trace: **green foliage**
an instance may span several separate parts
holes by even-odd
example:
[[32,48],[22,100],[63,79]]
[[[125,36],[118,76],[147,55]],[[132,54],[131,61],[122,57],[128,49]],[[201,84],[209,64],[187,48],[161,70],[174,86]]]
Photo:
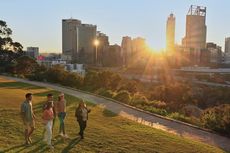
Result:
[[111,90],[107,90],[102,88],[98,91],[98,94],[105,97],[112,98],[117,94]]
[[168,116],[171,118],[185,122],[188,122],[189,124],[190,118],[185,116],[184,115],[177,112],[173,112],[175,113],[172,113]]
[[139,93],[135,93],[134,96],[133,96],[131,101],[132,105],[135,105],[133,106],[138,105],[146,105],[148,103],[148,99],[143,95]]
[[138,85],[136,81],[132,80],[133,81],[127,80],[126,81],[120,88],[119,91],[126,90],[131,93],[135,93],[138,92]]
[[28,56],[22,56],[18,58],[17,57],[16,63],[17,63],[15,67],[16,69],[16,73],[20,75],[25,75],[23,76],[29,75],[35,72],[37,67],[38,67],[38,65],[36,61],[30,57]]
[[128,104],[130,102],[131,98],[131,97],[129,92],[125,90],[121,90],[123,91],[119,91],[117,94],[117,96],[116,94],[113,98],[118,101],[123,102]]
[[101,88],[111,89],[112,90],[116,90],[119,85],[120,84],[122,79],[121,78],[120,76],[116,74],[109,71],[105,71],[99,72],[91,71],[87,73],[84,79],[84,86],[91,86],[93,90],[95,90]]
[[212,108],[208,108],[210,109],[205,110],[201,117],[201,121],[204,127],[209,128],[216,131],[230,135],[230,105],[229,105],[225,104],[227,105],[222,105]]
[[68,72],[69,73],[64,74],[66,75],[63,79],[61,83],[63,85],[73,87],[78,89],[82,87],[83,83],[83,78],[77,74]]
[[147,106],[142,106],[141,109],[143,109],[152,113],[158,114],[164,116],[168,115],[168,114],[167,110],[153,107],[154,106],[149,106],[145,105]]
[[167,104],[165,102],[161,101],[153,100],[155,101],[149,101],[148,104],[150,106],[157,107],[155,108],[162,109],[166,109],[167,108]]
[[16,59],[24,54],[23,50],[22,52],[23,47],[20,43],[16,42],[14,42],[10,36],[12,35],[12,31],[7,25],[5,21],[0,20],[0,66],[2,70],[2,71],[9,72],[14,72],[14,70],[12,70],[12,64],[11,62],[16,60]]
[[45,77],[48,82],[55,83],[62,83],[62,82],[66,76],[67,74],[67,73],[64,69],[64,68],[58,65],[53,66],[52,68],[48,69],[49,70],[45,73]]

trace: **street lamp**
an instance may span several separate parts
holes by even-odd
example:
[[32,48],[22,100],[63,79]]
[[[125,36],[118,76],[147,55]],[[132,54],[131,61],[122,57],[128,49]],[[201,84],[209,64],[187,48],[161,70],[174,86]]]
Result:
[[97,53],[97,49],[99,44],[99,40],[95,39],[94,42],[94,44],[96,48],[96,65],[97,63],[98,56]]

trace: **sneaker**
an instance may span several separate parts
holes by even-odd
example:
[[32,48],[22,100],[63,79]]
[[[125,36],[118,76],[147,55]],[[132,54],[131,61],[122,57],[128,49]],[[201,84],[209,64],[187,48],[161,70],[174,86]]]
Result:
[[63,133],[59,133],[59,136],[63,137]]
[[32,144],[32,141],[30,137],[28,139],[28,143]]
[[49,146],[48,145],[49,149],[54,149],[54,146],[50,145]]
[[65,133],[64,138],[68,138],[70,137],[66,134]]
[[30,144],[27,140],[27,143],[26,141],[24,145],[27,147],[31,146],[30,145]]

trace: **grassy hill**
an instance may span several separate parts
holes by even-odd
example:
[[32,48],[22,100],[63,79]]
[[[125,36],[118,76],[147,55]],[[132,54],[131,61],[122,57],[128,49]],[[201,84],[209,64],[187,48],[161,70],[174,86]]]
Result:
[[[67,107],[68,114],[66,120],[66,131],[70,138],[71,139],[65,140],[58,136],[58,120],[56,120],[54,135],[56,139],[53,143],[55,148],[53,152],[121,152],[133,152],[160,153],[173,153],[171,152],[180,153],[223,153],[224,151],[218,148],[199,142],[184,138],[159,130],[139,124],[116,115],[111,112],[92,104],[88,103],[88,105],[92,111],[89,116],[89,120],[84,140],[80,140],[78,134],[79,128],[74,115],[74,111],[79,101],[80,100],[72,96],[66,95],[68,109]],[[46,99],[46,93],[53,93],[56,99],[58,92],[51,89],[34,86],[28,84],[6,80],[0,78],[0,147],[0,152],[27,152],[31,153],[44,152],[49,152],[42,140],[42,134],[43,128],[41,116],[41,107]],[[33,135],[33,145],[29,147],[24,147],[23,130],[23,126],[19,114],[20,105],[24,99],[24,94],[31,91],[34,94],[33,99],[33,104],[36,117],[37,115],[36,129]]]

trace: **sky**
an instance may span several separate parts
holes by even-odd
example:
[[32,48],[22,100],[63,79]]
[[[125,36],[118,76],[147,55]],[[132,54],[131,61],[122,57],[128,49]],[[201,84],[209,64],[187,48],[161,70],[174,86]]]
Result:
[[149,46],[155,49],[161,49],[165,48],[166,32],[166,24],[167,18],[171,12],[176,16],[176,43],[181,44],[181,40],[185,35],[185,31],[186,15],[191,4],[192,5],[199,5],[207,7],[207,16],[206,20],[207,30],[207,41],[216,43],[224,48],[224,38],[230,36],[230,0],[1,0],[0,5],[0,20],[4,20],[13,31],[12,39],[21,43],[25,49],[30,46],[39,47],[40,52],[62,52],[62,19],[74,18],[80,20],[84,23],[97,25],[98,30],[108,35],[109,37],[110,44],[121,44],[122,36],[141,37],[145,38]]

